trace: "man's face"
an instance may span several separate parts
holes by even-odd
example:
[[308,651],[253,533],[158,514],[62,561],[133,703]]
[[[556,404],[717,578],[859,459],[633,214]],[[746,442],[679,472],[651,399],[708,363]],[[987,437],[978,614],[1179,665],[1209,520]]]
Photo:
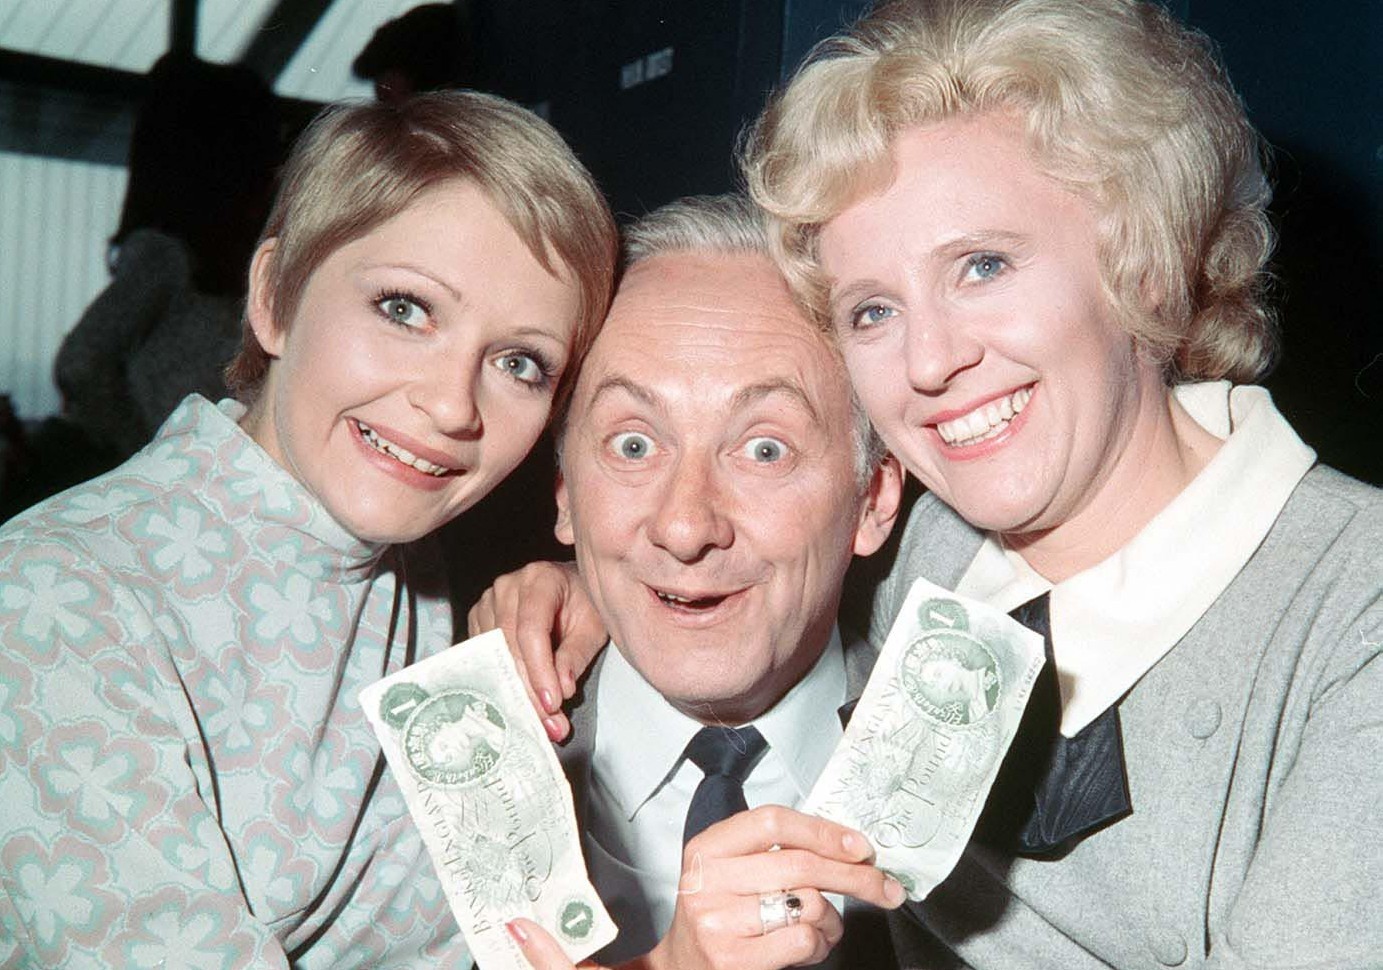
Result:
[[579,567],[612,638],[636,669],[677,707],[700,721],[742,723],[765,711],[810,668],[828,641],[835,618],[843,574],[853,554],[870,554],[884,541],[897,510],[901,474],[891,461],[862,489],[856,479],[847,378],[837,358],[793,304],[779,273],[765,256],[676,253],[644,260],[628,271],[576,387],[564,442],[557,537],[575,545]]

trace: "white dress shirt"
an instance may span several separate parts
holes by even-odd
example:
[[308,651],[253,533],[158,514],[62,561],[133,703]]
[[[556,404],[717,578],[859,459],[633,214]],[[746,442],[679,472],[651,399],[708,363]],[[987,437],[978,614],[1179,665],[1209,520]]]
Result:
[[1061,733],[1070,738],[1114,704],[1186,634],[1230,584],[1264,539],[1296,485],[1314,463],[1316,454],[1297,437],[1262,387],[1209,382],[1177,386],[1176,399],[1203,428],[1225,441],[1203,470],[1125,546],[1104,561],[1055,585],[1039,575],[991,533],[955,590],[1007,612],[1049,590],[1053,654],[1062,696]]
[[[683,756],[687,743],[704,725],[677,710],[633,668],[617,649],[610,649],[600,670],[596,699],[596,730],[583,842],[592,881],[620,928],[619,938],[602,952],[601,959],[616,962],[648,951],[667,932],[675,910],[681,870],[682,834],[689,803],[704,773]],[[752,722],[769,746],[744,782],[745,798],[750,809],[767,803],[794,807],[806,797],[844,732],[835,713],[847,698],[844,656],[839,634],[835,631],[817,663],[773,708]]]

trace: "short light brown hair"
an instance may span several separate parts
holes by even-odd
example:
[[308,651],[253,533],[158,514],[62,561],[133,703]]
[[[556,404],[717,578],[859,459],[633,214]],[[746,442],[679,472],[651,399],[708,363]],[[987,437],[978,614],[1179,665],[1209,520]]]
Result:
[[1017,112],[1024,120],[1030,144],[1046,173],[1091,201],[1099,217],[1099,255],[1106,294],[1143,351],[1161,363],[1169,380],[1257,379],[1271,366],[1277,346],[1273,317],[1264,304],[1265,266],[1274,239],[1264,210],[1271,192],[1263,168],[1264,147],[1205,37],[1178,23],[1156,3],[1128,0],[910,0],[886,3],[846,32],[819,44],[745,140],[744,164],[752,195],[774,217],[773,246],[798,297],[822,320],[828,286],[816,263],[820,228],[862,194],[883,188],[890,178],[892,141],[905,129],[988,112]]
[[[558,396],[569,384],[607,311],[613,284],[619,236],[608,206],[594,181],[554,129],[531,112],[501,98],[476,92],[450,91],[423,94],[397,104],[357,103],[329,106],[299,138],[285,168],[275,202],[260,240],[276,239],[266,275],[276,329],[289,327],[311,274],[329,255],[400,213],[422,192],[449,180],[462,179],[476,184],[503,214],[538,262],[555,277],[568,272],[580,291],[579,314],[571,357]],[[241,351],[227,370],[227,385],[247,404],[258,394],[271,361],[246,324]]]

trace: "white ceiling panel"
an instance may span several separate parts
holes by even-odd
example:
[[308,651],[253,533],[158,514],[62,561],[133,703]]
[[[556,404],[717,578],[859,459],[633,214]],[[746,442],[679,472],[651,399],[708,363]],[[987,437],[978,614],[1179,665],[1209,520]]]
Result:
[[200,0],[198,11],[197,42],[198,55],[207,60],[224,63],[234,61],[239,58],[255,32],[260,29],[265,18],[274,8],[276,0]]
[[8,13],[0,17],[0,46],[28,53],[139,72],[144,72],[167,47],[169,0],[10,0],[0,8],[9,7]]
[[[168,47],[171,0],[0,0],[0,48],[140,73],[145,73]],[[423,0],[334,0],[275,82],[275,91],[289,97],[321,101],[371,96],[371,86],[352,77],[349,65],[379,25],[412,8]],[[206,60],[225,63],[238,60],[260,29],[274,29],[264,22],[276,8],[278,0],[201,0],[198,10],[197,53]]]

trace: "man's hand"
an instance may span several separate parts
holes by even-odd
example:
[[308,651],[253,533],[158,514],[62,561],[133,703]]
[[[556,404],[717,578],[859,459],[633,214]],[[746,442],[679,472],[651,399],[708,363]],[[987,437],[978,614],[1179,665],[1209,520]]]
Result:
[[577,679],[583,674],[607,641],[607,634],[573,563],[538,562],[499,577],[468,612],[468,635],[472,637],[497,627],[504,632],[534,707],[538,710],[549,738],[561,741],[570,732],[570,724],[560,705],[575,694]]
[[[778,806],[765,806],[736,815],[709,828],[685,845],[676,912],[667,936],[646,956],[644,966],[669,970],[768,970],[823,961],[845,931],[841,916],[822,893],[841,893],[891,910],[905,900],[904,888],[871,864],[873,851],[862,834],[829,821]],[[801,901],[800,920],[765,933],[760,914],[761,896],[789,892]]]
[[[668,933],[651,952],[620,965],[616,970],[772,970],[822,961],[844,933],[841,916],[822,894],[828,892],[843,893],[891,910],[906,899],[902,886],[871,865],[872,851],[864,835],[831,822],[778,806],[765,806],[739,814],[710,827],[685,845],[676,912]],[[510,932],[536,970],[576,970],[549,935],[528,920],[510,922]],[[760,896],[787,890],[802,901],[800,920],[765,933],[759,914]]]

